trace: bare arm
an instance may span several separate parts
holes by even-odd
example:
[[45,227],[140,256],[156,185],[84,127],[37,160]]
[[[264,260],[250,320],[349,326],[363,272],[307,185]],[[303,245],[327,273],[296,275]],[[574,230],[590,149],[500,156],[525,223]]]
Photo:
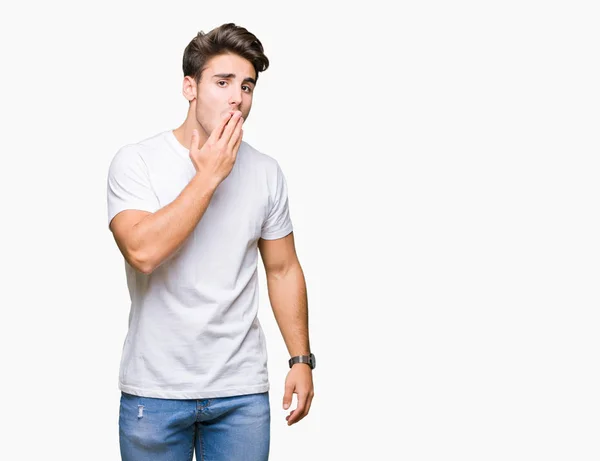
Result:
[[[304,275],[296,254],[293,233],[283,238],[274,240],[259,240],[259,247],[266,271],[269,296],[274,314],[290,355],[309,355],[310,351],[308,324],[307,294]],[[283,407],[286,411],[292,403],[293,394],[297,394],[297,406],[286,418],[288,426],[294,424],[301,420],[309,413],[314,395],[314,388],[311,368],[305,363],[293,364],[286,378],[283,400]]]
[[293,232],[287,236],[276,240],[259,240],[259,248],[265,268],[269,297],[274,315],[290,356],[303,355],[308,355],[310,351],[308,324],[308,309],[306,285],[303,271],[297,257],[295,249]]
[[187,238],[203,216],[218,185],[213,179],[197,174],[188,184],[176,199],[169,204],[154,213],[137,210],[125,210],[115,216],[111,222],[110,227],[118,246],[128,263],[141,272],[149,274],[177,250]]
[[180,247],[196,226],[204,214],[217,187],[229,174],[233,166],[242,137],[243,120],[240,111],[224,117],[201,148],[198,147],[199,135],[194,131],[190,153],[190,157],[196,169],[196,174],[174,201],[154,213],[138,210],[125,210],[117,214],[111,222],[110,227],[118,246],[124,257],[134,268],[146,274],[151,273]]

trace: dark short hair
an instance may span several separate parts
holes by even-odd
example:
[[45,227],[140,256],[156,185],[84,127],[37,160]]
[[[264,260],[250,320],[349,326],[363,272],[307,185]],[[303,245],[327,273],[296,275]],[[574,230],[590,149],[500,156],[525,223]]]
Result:
[[243,27],[231,23],[227,23],[213,29],[207,33],[200,31],[185,48],[183,56],[183,70],[184,76],[192,76],[197,84],[200,80],[201,75],[209,59],[215,56],[231,53],[246,59],[251,62],[256,72],[256,81],[260,72],[266,71],[270,62],[264,53],[263,46],[256,36]]

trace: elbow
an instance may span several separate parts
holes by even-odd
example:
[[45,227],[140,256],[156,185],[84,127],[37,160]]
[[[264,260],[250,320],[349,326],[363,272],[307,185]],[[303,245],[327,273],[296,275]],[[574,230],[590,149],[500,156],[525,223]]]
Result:
[[285,276],[286,272],[285,267],[279,266],[271,266],[266,268],[266,275],[268,280],[279,280]]
[[287,278],[289,276],[296,276],[298,269],[302,273],[302,270],[299,264],[276,264],[278,265],[273,265],[266,269],[266,274],[269,279],[275,280],[279,280]]
[[153,272],[156,268],[155,266],[148,264],[142,264],[144,265],[139,265],[137,268],[138,271],[146,275],[149,275],[153,273]]
[[131,266],[138,271],[146,275],[149,275],[156,269],[157,265],[153,261],[150,256],[150,255],[139,252],[131,252],[126,259]]

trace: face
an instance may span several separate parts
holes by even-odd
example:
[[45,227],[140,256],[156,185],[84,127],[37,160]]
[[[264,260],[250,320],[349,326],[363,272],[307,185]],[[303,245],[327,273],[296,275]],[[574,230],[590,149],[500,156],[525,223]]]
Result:
[[195,96],[196,102],[195,113],[197,122],[208,136],[218,124],[223,114],[229,111],[238,110],[242,112],[242,116],[246,121],[251,108],[256,75],[255,69],[249,61],[237,55],[231,54],[224,54],[209,59],[202,73],[200,81],[195,88]]

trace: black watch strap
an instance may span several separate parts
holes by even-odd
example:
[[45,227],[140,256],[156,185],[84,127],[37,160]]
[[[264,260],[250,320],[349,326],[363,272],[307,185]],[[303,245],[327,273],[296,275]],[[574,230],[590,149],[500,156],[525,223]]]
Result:
[[299,356],[295,356],[289,359],[289,363],[290,369],[294,364],[299,363],[305,363],[309,365],[311,369],[314,369],[316,365],[316,360],[314,354],[311,353],[310,355],[306,356],[307,355]]

